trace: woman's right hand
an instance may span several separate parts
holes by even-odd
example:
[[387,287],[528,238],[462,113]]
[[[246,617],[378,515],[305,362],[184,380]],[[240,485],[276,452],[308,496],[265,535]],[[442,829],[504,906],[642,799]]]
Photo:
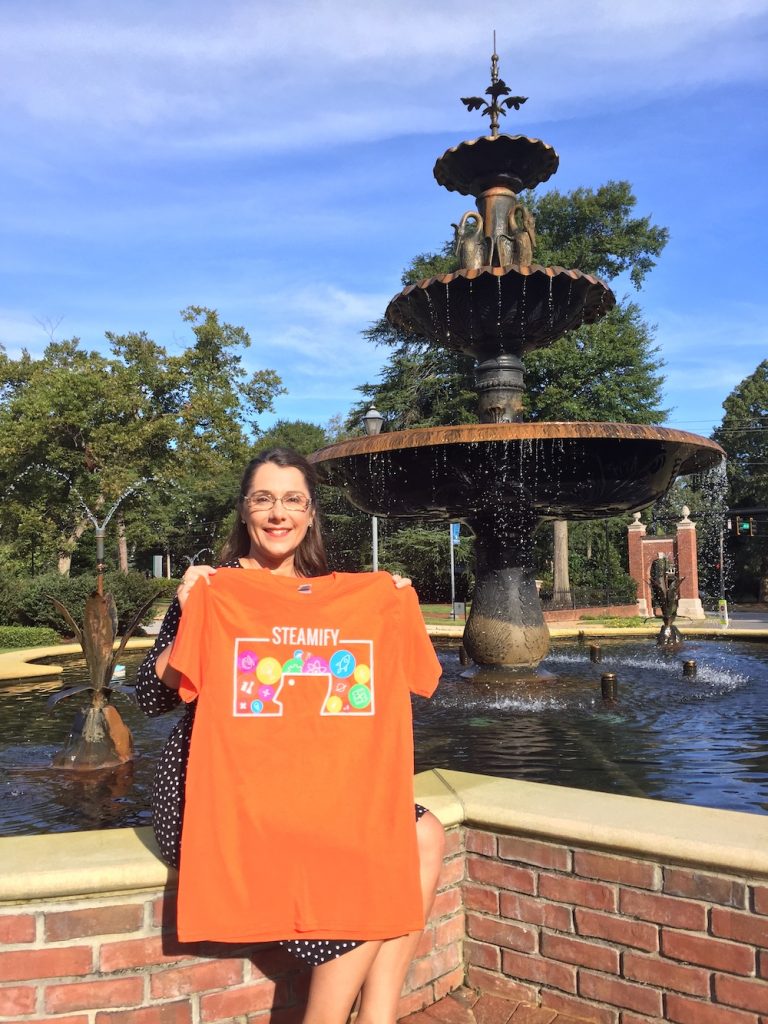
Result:
[[176,591],[176,595],[182,611],[185,605],[192,587],[201,579],[205,579],[207,584],[210,584],[210,577],[218,571],[213,567],[209,565],[192,565],[185,572],[182,577],[182,581]]

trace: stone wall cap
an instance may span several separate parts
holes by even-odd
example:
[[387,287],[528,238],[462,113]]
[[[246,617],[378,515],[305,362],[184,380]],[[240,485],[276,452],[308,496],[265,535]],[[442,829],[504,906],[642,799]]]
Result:
[[117,892],[141,889],[155,889],[164,886],[175,873],[162,862],[150,827],[131,828],[7,837],[0,839],[0,861],[3,867],[0,877],[0,902],[12,902]]
[[462,803],[465,824],[543,838],[563,844],[586,845],[626,855],[645,857],[667,863],[701,866],[739,874],[768,876],[768,816],[707,808],[676,803],[490,777],[449,770],[440,770],[439,775]]

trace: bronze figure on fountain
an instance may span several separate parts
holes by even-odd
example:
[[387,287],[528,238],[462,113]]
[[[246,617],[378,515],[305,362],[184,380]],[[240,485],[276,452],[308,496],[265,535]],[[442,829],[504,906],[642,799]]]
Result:
[[683,578],[679,577],[674,566],[663,554],[652,561],[650,569],[650,585],[653,609],[657,617],[662,618],[663,623],[656,640],[657,646],[667,652],[672,652],[680,648],[683,642],[682,635],[674,623],[677,614],[679,599],[679,591]]

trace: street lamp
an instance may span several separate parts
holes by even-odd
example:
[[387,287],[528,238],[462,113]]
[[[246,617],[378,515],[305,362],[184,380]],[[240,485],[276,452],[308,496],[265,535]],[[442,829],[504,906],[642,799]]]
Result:
[[[383,416],[372,406],[368,411],[363,418],[363,423],[367,436],[375,436],[380,433],[383,423]],[[372,567],[374,572],[378,570],[378,518],[374,515],[372,518]]]

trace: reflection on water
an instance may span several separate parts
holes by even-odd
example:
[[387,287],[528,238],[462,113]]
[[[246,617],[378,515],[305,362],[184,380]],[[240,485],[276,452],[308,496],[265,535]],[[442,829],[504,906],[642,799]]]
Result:
[[[768,651],[760,644],[689,642],[674,656],[658,653],[652,641],[603,642],[601,664],[590,663],[586,647],[556,645],[542,666],[557,676],[556,681],[541,684],[523,683],[503,688],[475,687],[461,679],[457,656],[450,649],[439,652],[446,670],[437,697],[431,702],[419,701],[416,717],[417,769],[444,766],[491,775],[759,813],[768,813]],[[608,706],[601,701],[600,673],[613,671],[618,677],[618,702]],[[699,665],[695,679],[682,676],[682,660],[695,659]]]
[[[149,801],[155,761],[179,713],[147,720],[129,695],[114,694],[113,700],[133,734],[137,750],[135,760],[116,769],[83,773],[50,768],[52,756],[64,745],[77,709],[87,701],[87,695],[64,700],[51,711],[45,709],[48,698],[64,685],[68,686],[88,681],[84,660],[68,660],[65,680],[26,681],[0,685],[0,721],[3,725],[0,740],[0,835],[24,834],[146,825],[150,823]],[[126,665],[126,682],[132,682],[143,653],[126,653],[122,660]]]
[[[557,675],[556,681],[496,688],[464,682],[455,647],[439,650],[446,673],[433,700],[414,699],[417,771],[442,766],[491,775],[768,814],[768,648],[759,644],[690,642],[674,656],[658,654],[652,640],[603,642],[603,662],[592,665],[586,648],[557,644],[542,667]],[[0,689],[0,835],[141,825],[150,823],[149,802],[155,760],[178,714],[147,720],[128,697],[115,696],[121,715],[134,733],[137,760],[114,771],[84,774],[50,769],[51,756],[63,745],[78,704],[76,697],[47,712],[46,700],[63,683],[49,680],[4,684]],[[609,707],[600,698],[600,673],[616,672],[620,699]],[[66,686],[85,678],[83,661],[68,666]],[[131,683],[142,654],[126,654],[127,681]],[[699,665],[696,678],[682,677],[682,660],[695,659]]]

